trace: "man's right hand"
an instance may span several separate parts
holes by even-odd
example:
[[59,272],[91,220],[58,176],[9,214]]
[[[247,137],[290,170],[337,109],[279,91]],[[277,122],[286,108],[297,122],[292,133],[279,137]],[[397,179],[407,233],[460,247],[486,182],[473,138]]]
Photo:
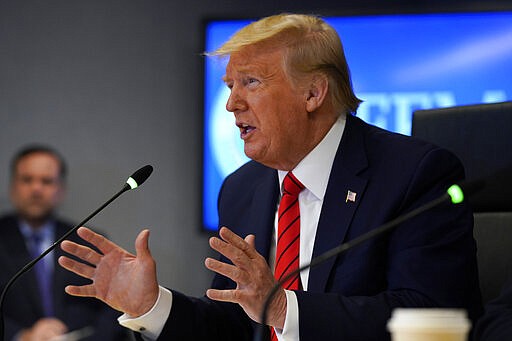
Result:
[[19,341],[46,341],[61,335],[67,332],[67,327],[63,322],[58,319],[54,318],[42,318],[35,323],[31,328],[23,330],[19,336]]
[[149,311],[157,300],[159,291],[156,275],[156,264],[151,255],[148,244],[149,236],[149,230],[143,230],[137,237],[135,244],[136,256],[128,252],[111,241],[87,228],[81,227],[77,232],[80,237],[97,248],[101,254],[90,248],[70,241],[62,241],[61,246],[62,250],[88,263],[82,263],[64,256],[60,257],[58,261],[62,267],[83,277],[92,280],[92,284],[80,286],[68,285],[65,290],[69,295],[88,297],[94,297],[104,302],[113,308],[129,315],[134,318],[142,315]]

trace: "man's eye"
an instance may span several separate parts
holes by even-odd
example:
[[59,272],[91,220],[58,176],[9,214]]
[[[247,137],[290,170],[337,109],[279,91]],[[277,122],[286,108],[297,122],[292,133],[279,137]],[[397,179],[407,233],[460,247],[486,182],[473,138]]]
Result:
[[259,80],[255,78],[247,78],[245,82],[247,86],[248,85],[251,85],[259,83]]
[[44,179],[42,180],[42,184],[47,186],[52,185],[53,185],[57,182],[54,179],[50,178],[48,179]]
[[18,181],[21,183],[26,184],[28,184],[32,182],[32,178],[31,177],[27,177],[21,176],[23,177],[18,177]]

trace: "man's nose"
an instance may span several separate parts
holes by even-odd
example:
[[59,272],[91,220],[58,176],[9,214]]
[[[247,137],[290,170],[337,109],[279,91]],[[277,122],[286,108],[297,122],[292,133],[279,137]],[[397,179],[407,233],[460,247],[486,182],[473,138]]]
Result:
[[40,192],[44,187],[44,186],[43,182],[39,181],[32,181],[30,184],[30,189],[35,192]]
[[235,89],[235,87],[231,88],[231,92],[226,104],[226,110],[234,113],[238,111],[242,111],[246,110],[247,106],[246,102],[239,90]]

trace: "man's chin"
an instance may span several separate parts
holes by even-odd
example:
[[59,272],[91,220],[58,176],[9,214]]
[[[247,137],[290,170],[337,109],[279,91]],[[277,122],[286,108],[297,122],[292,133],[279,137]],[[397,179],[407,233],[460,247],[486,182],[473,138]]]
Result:
[[261,150],[261,148],[257,148],[253,143],[247,143],[247,141],[244,145],[244,154],[249,158],[254,161],[261,162],[263,154]]
[[21,218],[31,224],[41,225],[42,224],[49,220],[52,215],[52,212],[45,211],[41,210],[32,210],[34,211],[22,212],[19,214]]

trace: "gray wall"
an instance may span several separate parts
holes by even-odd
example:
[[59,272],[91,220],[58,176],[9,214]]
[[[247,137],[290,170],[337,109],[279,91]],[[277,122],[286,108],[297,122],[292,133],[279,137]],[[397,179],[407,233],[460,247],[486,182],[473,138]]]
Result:
[[[58,148],[68,160],[70,173],[67,199],[61,210],[61,215],[78,222],[119,189],[129,174],[143,164],[153,164],[155,173],[140,189],[125,194],[90,223],[106,232],[115,242],[132,251],[134,238],[142,228],[150,227],[152,234],[150,245],[158,264],[160,283],[194,295],[202,295],[212,276],[203,266],[204,258],[210,253],[207,242],[208,236],[200,232],[201,139],[202,129],[201,121],[202,19],[209,17],[259,16],[284,11],[303,10],[320,14],[392,10],[388,0],[379,8],[378,1],[316,1],[313,7],[306,5],[306,1],[211,1],[189,0],[184,2],[143,0],[50,0],[46,1],[0,0],[0,211],[8,210],[8,165],[11,155],[22,145],[32,142],[48,143]],[[408,10],[419,10],[406,1],[394,1],[393,5]],[[467,6],[481,7],[485,5],[466,1]],[[438,1],[446,6],[455,2]],[[495,2],[492,6],[499,7],[502,2]]]

